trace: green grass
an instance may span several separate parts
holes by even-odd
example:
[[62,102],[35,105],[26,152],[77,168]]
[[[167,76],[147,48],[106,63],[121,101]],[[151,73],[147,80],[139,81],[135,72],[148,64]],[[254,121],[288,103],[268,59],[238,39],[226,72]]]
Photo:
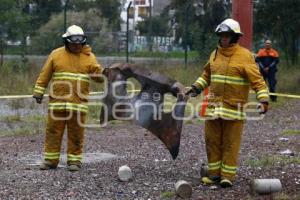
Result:
[[[42,66],[38,66],[34,61],[27,62],[25,63],[20,60],[5,62],[4,61],[4,65],[0,68],[0,73],[5,76],[0,79],[0,83],[2,87],[0,89],[0,95],[13,95],[28,94],[32,94],[32,89],[39,74]],[[165,66],[159,65],[155,66],[151,66],[151,69],[172,78],[177,80],[186,86],[190,86],[200,75],[202,71],[202,67],[206,60],[204,57],[201,62],[194,64],[190,64],[186,67],[183,65],[175,65]],[[278,67],[279,70],[277,74],[278,83],[277,86],[277,91],[281,93],[285,93],[296,94],[300,95],[300,79],[299,75],[300,71],[300,65],[287,68],[283,60]],[[98,91],[103,90],[103,84],[91,83],[91,91]],[[281,99],[285,100],[287,99],[282,97]],[[173,54],[177,54],[174,51]]]
[[277,77],[277,85],[276,92],[280,93],[289,94],[300,95],[300,86],[299,88],[300,82],[300,75],[299,77],[300,71],[300,63],[299,65],[288,68],[286,68],[284,62],[280,64],[279,64],[278,68]]
[[30,127],[24,127],[22,128],[16,128],[8,130],[1,130],[0,132],[0,136],[24,136],[36,134],[36,131],[31,129]]
[[40,71],[41,66],[38,66],[34,63],[24,63],[21,61],[15,60],[17,61],[14,61],[4,62],[3,66],[0,66],[0,73],[2,76],[0,80],[0,84],[1,86],[0,91],[0,95],[15,95],[32,94],[33,87]]
[[3,123],[10,123],[19,122],[34,123],[38,123],[42,122],[46,120],[46,116],[40,115],[31,115],[24,117],[26,116],[21,116],[17,114],[16,115],[4,116],[0,116],[0,121]]
[[8,116],[0,117],[0,121],[4,123],[10,123],[21,122],[22,120],[20,115],[11,115],[13,116]]
[[[143,51],[140,51],[136,52],[129,52],[129,57],[146,57],[165,58],[183,58],[186,56],[185,55],[184,51],[163,52],[155,52]],[[12,55],[20,55],[24,52],[24,48],[20,46],[16,46],[14,47],[9,47],[5,50],[5,54]],[[126,52],[118,52],[120,53],[112,52],[93,52],[102,56],[126,56]],[[187,55],[188,55],[188,59],[196,59],[199,57],[199,53],[196,51],[189,51]],[[26,51],[29,52],[31,48],[27,48]]]
[[168,199],[172,198],[176,195],[175,192],[171,191],[164,191],[163,193],[162,191],[160,195],[162,199]]
[[2,116],[1,115],[0,120],[3,125],[6,124],[7,128],[4,128],[0,129],[0,136],[8,136],[25,135],[29,135],[38,134],[44,132],[44,126],[46,121],[46,117],[42,115],[32,115],[24,117],[22,117],[19,115],[13,115],[11,116]]
[[300,135],[300,130],[286,130],[281,133],[284,135]]
[[[134,52],[130,53],[130,56],[133,57],[147,57],[164,58],[184,58],[185,56],[184,52],[150,52],[146,51],[144,52]],[[189,52],[188,53],[188,59],[196,59],[200,56],[199,55],[197,51],[191,51]]]
[[249,159],[244,162],[245,165],[252,167],[271,167],[281,165],[288,165],[293,163],[294,164],[300,164],[300,158],[294,157],[285,156],[281,155],[274,155],[270,156],[266,155],[256,159]]
[[[166,58],[180,58],[184,59],[185,55],[186,54],[182,51],[166,52],[154,52],[144,51],[140,51],[138,52],[129,52],[129,59],[131,59],[133,57],[148,57],[161,58],[165,59]],[[125,57],[126,55],[126,53],[125,52],[113,53],[114,52],[109,53],[105,52],[102,52],[98,54],[102,56],[116,56]],[[187,55],[189,61],[190,59],[194,60],[199,58],[199,53],[196,51],[189,51]],[[97,55],[97,52],[96,53]]]

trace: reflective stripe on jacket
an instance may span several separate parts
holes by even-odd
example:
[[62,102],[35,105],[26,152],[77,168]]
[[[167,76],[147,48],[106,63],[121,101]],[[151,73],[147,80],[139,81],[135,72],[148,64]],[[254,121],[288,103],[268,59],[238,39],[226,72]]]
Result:
[[101,74],[103,69],[98,63],[89,46],[85,45],[81,53],[79,54],[75,54],[68,51],[65,47],[61,47],[52,51],[43,67],[43,68],[36,82],[34,89],[34,96],[41,96],[44,94],[50,80],[52,80],[49,89],[49,110],[71,110],[83,112],[87,112],[87,105],[83,105],[89,100],[87,100],[89,93],[89,84],[90,78],[98,82],[102,82]]
[[226,48],[219,47],[214,51],[212,52],[208,62],[204,67],[204,71],[194,84],[197,88],[204,89],[209,86],[210,93],[209,96],[209,104],[206,112],[206,116],[227,118],[241,120],[245,119],[246,115],[244,111],[244,106],[248,100],[249,89],[252,88],[256,93],[257,100],[262,101],[268,101],[269,96],[267,87],[260,73],[252,55],[251,52],[235,43],[232,47]]

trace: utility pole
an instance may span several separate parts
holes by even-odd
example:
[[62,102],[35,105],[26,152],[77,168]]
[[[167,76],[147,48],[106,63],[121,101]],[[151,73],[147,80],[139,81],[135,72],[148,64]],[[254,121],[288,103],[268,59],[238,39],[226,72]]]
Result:
[[129,58],[129,12],[132,2],[133,1],[130,1],[128,6],[127,9],[127,14],[126,29],[126,61],[128,64]]
[[191,4],[189,3],[187,3],[185,10],[185,21],[184,26],[185,24],[184,28],[185,32],[184,48],[185,52],[185,68],[187,68],[187,63],[188,57],[187,52],[188,54],[188,47],[187,43],[188,39],[188,23],[189,25],[188,20],[189,11]]
[[149,51],[152,52],[152,0],[149,0],[149,10],[150,8],[149,13]]
[[66,32],[67,26],[67,8],[69,0],[65,0],[64,9],[64,29]]

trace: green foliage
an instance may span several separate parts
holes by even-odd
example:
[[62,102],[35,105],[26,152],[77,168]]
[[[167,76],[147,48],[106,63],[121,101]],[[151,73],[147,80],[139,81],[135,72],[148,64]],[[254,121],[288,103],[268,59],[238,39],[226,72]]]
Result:
[[77,11],[85,11],[91,9],[89,8],[94,8],[100,11],[98,14],[94,14],[99,16],[96,17],[101,17],[107,19],[108,21],[109,26],[114,30],[119,30],[121,4],[119,0],[95,0],[91,1],[81,0],[71,0],[69,4],[74,6],[76,12]]
[[[86,34],[88,38],[88,42],[92,41],[92,46],[97,52],[106,51],[111,51],[111,47],[113,43],[113,39],[110,34],[111,30],[108,25],[107,21],[99,15],[100,11],[96,9],[90,9],[87,11],[73,12],[67,12],[68,26],[74,24],[82,27]],[[47,23],[38,30],[39,35],[34,36],[32,39],[32,47],[31,51],[41,54],[47,54],[53,49],[63,45],[62,40],[63,28],[63,24],[64,18],[63,13],[52,16],[48,23]]]
[[152,17],[151,21],[149,20],[151,19],[147,18],[143,21],[139,22],[136,27],[137,30],[139,30],[141,35],[145,35],[149,34],[149,28],[151,23],[152,23],[152,35],[159,36],[167,36],[168,32],[169,32],[168,23],[168,18],[163,18],[160,16],[156,16]]
[[[222,1],[214,0],[203,0],[203,7],[200,9],[203,9],[203,13],[196,10],[200,8],[193,7],[193,1],[188,1],[172,0],[170,8],[176,9],[175,18],[178,25],[176,40],[178,43],[180,38],[182,38],[183,42],[183,45],[186,40],[188,45],[192,50],[197,50],[201,56],[207,57],[211,51],[215,48],[218,40],[214,33],[215,27],[222,21],[226,18],[230,16],[231,4],[226,4]],[[188,36],[185,35],[185,25],[189,26],[188,27]],[[186,22],[186,16],[188,20]]]
[[300,25],[300,20],[299,22],[300,14],[300,0],[260,0],[255,6],[254,32],[256,36],[256,38],[265,39],[269,38],[274,41],[277,46],[285,52],[286,59],[288,62],[290,61],[294,64],[298,62],[298,58],[299,46],[297,44],[299,45]]
[[[42,0],[35,0],[31,1],[28,1],[28,4],[24,5],[24,11],[25,13],[29,13],[32,16],[31,23],[33,26],[32,28],[36,29],[40,27],[42,25],[48,22],[48,21],[51,16],[51,15],[56,14],[62,12],[63,8],[62,1],[60,0],[46,0],[48,1]],[[29,3],[31,3],[35,4],[35,6],[31,12],[29,8]]]
[[28,1],[23,0],[17,1],[0,0],[0,10],[1,14],[0,19],[0,53],[4,53],[4,51],[6,48],[6,42],[7,40],[11,40],[15,41],[18,40],[22,41],[22,44],[25,45],[25,39],[26,35],[29,30],[28,26],[28,22],[30,18],[28,14],[22,12],[23,5]]
[[[117,0],[97,0],[93,1],[79,0],[68,0],[67,6],[65,7],[64,1],[58,0],[20,0],[16,1],[0,0],[0,9],[1,13],[0,20],[0,53],[3,53],[7,49],[6,41],[9,40],[22,42],[22,47],[17,51],[11,48],[10,49],[17,53],[21,53],[23,55],[29,53],[31,54],[36,52],[46,54],[52,49],[61,45],[61,35],[64,30],[64,21],[63,14],[64,8],[71,13],[71,17],[68,13],[67,21],[68,25],[72,25],[73,23],[82,24],[82,25],[86,31],[96,32],[98,35],[90,37],[91,40],[97,37],[104,37],[104,34],[98,34],[100,29],[107,34],[111,34],[111,29],[119,30],[120,19],[119,14],[121,3]],[[27,36],[34,36],[33,47],[26,52],[25,45]],[[108,45],[113,39],[109,40],[105,40],[104,48],[98,47],[96,48],[106,51]],[[72,13],[87,13],[85,14],[72,15]],[[101,29],[106,26],[110,28]]]

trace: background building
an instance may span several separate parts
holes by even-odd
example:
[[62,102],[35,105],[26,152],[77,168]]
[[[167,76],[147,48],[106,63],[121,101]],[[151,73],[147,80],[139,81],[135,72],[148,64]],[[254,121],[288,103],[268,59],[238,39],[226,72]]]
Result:
[[[126,25],[127,15],[127,10],[126,10],[129,4],[129,2],[132,2],[130,13],[134,13],[130,16],[129,24],[130,22],[130,28],[132,31],[133,27],[132,26],[137,24],[138,22],[143,20],[148,17],[149,17],[150,13],[150,9],[152,9],[152,15],[155,16],[161,14],[161,13],[166,6],[170,4],[170,0],[125,0],[127,1],[123,2],[123,6],[121,14],[121,18]],[[122,27],[122,31],[126,31],[123,29],[127,27],[124,25],[120,27]]]

